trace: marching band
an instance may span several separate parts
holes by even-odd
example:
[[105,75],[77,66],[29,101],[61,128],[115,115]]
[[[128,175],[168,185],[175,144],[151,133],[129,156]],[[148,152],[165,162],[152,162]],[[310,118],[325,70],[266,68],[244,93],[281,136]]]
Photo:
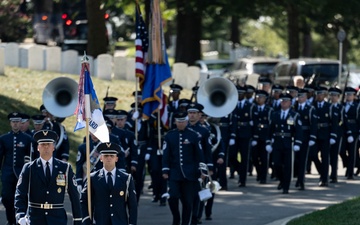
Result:
[[[2,165],[2,201],[5,207],[8,224],[34,224],[42,219],[38,213],[47,212],[56,215],[57,210],[64,210],[62,202],[66,187],[73,202],[74,224],[79,224],[80,207],[82,224],[117,224],[137,224],[137,205],[143,191],[146,172],[150,175],[153,194],[153,201],[161,206],[169,205],[173,218],[172,225],[201,224],[204,212],[206,220],[212,220],[212,208],[216,191],[228,191],[227,168],[231,168],[238,176],[238,188],[246,187],[247,176],[255,172],[259,185],[267,184],[270,178],[279,182],[277,188],[287,195],[292,191],[291,180],[296,177],[295,187],[302,191],[306,190],[306,174],[311,172],[312,162],[319,174],[319,186],[326,187],[331,183],[337,183],[338,158],[339,154],[346,169],[346,178],[351,180],[359,173],[360,163],[358,142],[360,129],[360,105],[357,101],[357,90],[346,86],[343,91],[336,87],[313,86],[307,83],[296,86],[299,81],[285,88],[266,78],[260,78],[258,87],[235,84],[230,96],[226,85],[220,81],[219,88],[214,88],[214,83],[203,83],[212,87],[195,86],[192,99],[179,98],[183,87],[174,83],[169,86],[171,90],[167,107],[169,124],[162,124],[157,111],[147,120],[142,119],[141,103],[130,111],[116,108],[117,97],[105,96],[103,114],[109,130],[110,143],[101,143],[94,135],[90,134],[90,168],[86,168],[86,142],[79,144],[76,162],[75,174],[67,162],[69,158],[69,141],[61,119],[53,115],[42,104],[39,115],[30,116],[23,113],[13,112],[8,115],[11,131],[0,136],[0,154]],[[52,173],[60,173],[52,185],[34,180],[37,175],[30,171],[41,168],[47,177],[43,155],[44,143],[51,143],[53,154],[51,158]],[[92,216],[87,210],[88,204],[86,193],[90,191],[96,200],[95,209]],[[60,197],[47,198],[34,193],[35,187],[53,193],[58,193]],[[216,89],[212,96],[203,96],[203,88]],[[88,186],[85,176],[88,169],[91,174],[92,187]],[[209,188],[210,193],[205,200],[200,192]],[[27,210],[25,198],[29,193],[31,202]],[[28,130],[30,119],[34,125],[34,131]],[[51,223],[64,224],[62,219]],[[141,91],[133,95],[141,98]],[[183,209],[181,215],[179,208],[180,201]],[[107,176],[111,171],[113,178]],[[128,209],[131,213],[125,214]],[[199,165],[205,165],[205,169]]]

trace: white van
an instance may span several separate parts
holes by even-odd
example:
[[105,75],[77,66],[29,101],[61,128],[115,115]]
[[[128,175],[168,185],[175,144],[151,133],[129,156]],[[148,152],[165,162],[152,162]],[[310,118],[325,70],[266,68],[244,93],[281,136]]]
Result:
[[338,82],[338,78],[340,62],[339,60],[326,59],[322,58],[300,58],[294,59],[287,60],[280,62],[275,66],[274,71],[274,83],[285,85],[293,85],[293,76],[300,75],[304,77],[305,82],[311,78],[313,78],[312,84],[317,85],[323,85],[330,86]]

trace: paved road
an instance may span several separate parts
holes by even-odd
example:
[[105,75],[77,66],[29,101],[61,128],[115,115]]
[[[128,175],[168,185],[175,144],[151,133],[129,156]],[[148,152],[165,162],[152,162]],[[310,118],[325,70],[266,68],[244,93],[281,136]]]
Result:
[[[263,185],[259,185],[255,180],[256,176],[248,177],[247,188],[238,188],[236,184],[236,180],[229,180],[229,190],[219,192],[215,198],[215,202],[213,210],[213,221],[203,221],[203,224],[208,225],[233,224],[250,225],[281,225],[289,218],[323,208],[350,198],[360,195],[360,178],[356,177],[355,180],[348,181],[343,176],[344,172],[341,168],[339,172],[339,183],[328,187],[318,187],[318,175],[307,175],[306,191],[301,191],[295,190],[293,181],[289,195],[283,195],[280,191],[276,190],[277,185],[277,181],[271,181],[267,184]],[[144,194],[141,198],[139,208],[138,225],[170,225],[172,221],[171,213],[168,207],[161,207],[155,203],[151,203],[151,192],[145,189]],[[6,219],[3,206],[1,204],[0,209],[0,224],[5,224]],[[149,179],[147,176],[145,188],[149,183]],[[71,210],[67,210],[70,217],[71,215]]]

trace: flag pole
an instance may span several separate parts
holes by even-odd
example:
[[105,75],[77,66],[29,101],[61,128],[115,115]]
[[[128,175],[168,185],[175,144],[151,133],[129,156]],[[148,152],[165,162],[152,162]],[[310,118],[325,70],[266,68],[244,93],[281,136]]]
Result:
[[[86,173],[87,181],[87,185],[88,211],[90,219],[92,219],[91,204],[92,206],[91,197],[91,188],[90,169],[90,146],[89,127],[89,121],[91,114],[90,103],[90,99],[89,95],[85,95],[85,114],[86,124],[85,128],[86,138],[86,166],[87,168]],[[85,52],[81,63],[85,64],[85,70],[88,70],[88,59]]]
[[[139,79],[140,78],[136,77],[136,81],[135,86],[136,84],[135,91],[135,112],[138,112],[138,87]],[[138,118],[136,118],[135,121],[135,135],[136,145],[138,145]]]
[[158,150],[162,149],[161,146],[161,121],[160,114],[161,116],[160,109],[158,109],[158,117],[157,115],[158,119],[157,121],[158,127],[157,125],[158,135]]

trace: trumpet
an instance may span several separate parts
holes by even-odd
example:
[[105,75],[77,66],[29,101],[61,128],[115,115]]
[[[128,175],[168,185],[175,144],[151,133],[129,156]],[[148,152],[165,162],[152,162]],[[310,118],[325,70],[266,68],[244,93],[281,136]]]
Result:
[[[210,174],[209,171],[208,166],[204,163],[199,163],[199,167],[202,175],[208,177],[209,181],[209,182],[206,183],[205,188],[210,190],[212,192],[210,193],[215,193],[219,191],[221,188],[220,184],[216,181],[212,179]],[[203,171],[207,171],[207,174],[203,173]]]

